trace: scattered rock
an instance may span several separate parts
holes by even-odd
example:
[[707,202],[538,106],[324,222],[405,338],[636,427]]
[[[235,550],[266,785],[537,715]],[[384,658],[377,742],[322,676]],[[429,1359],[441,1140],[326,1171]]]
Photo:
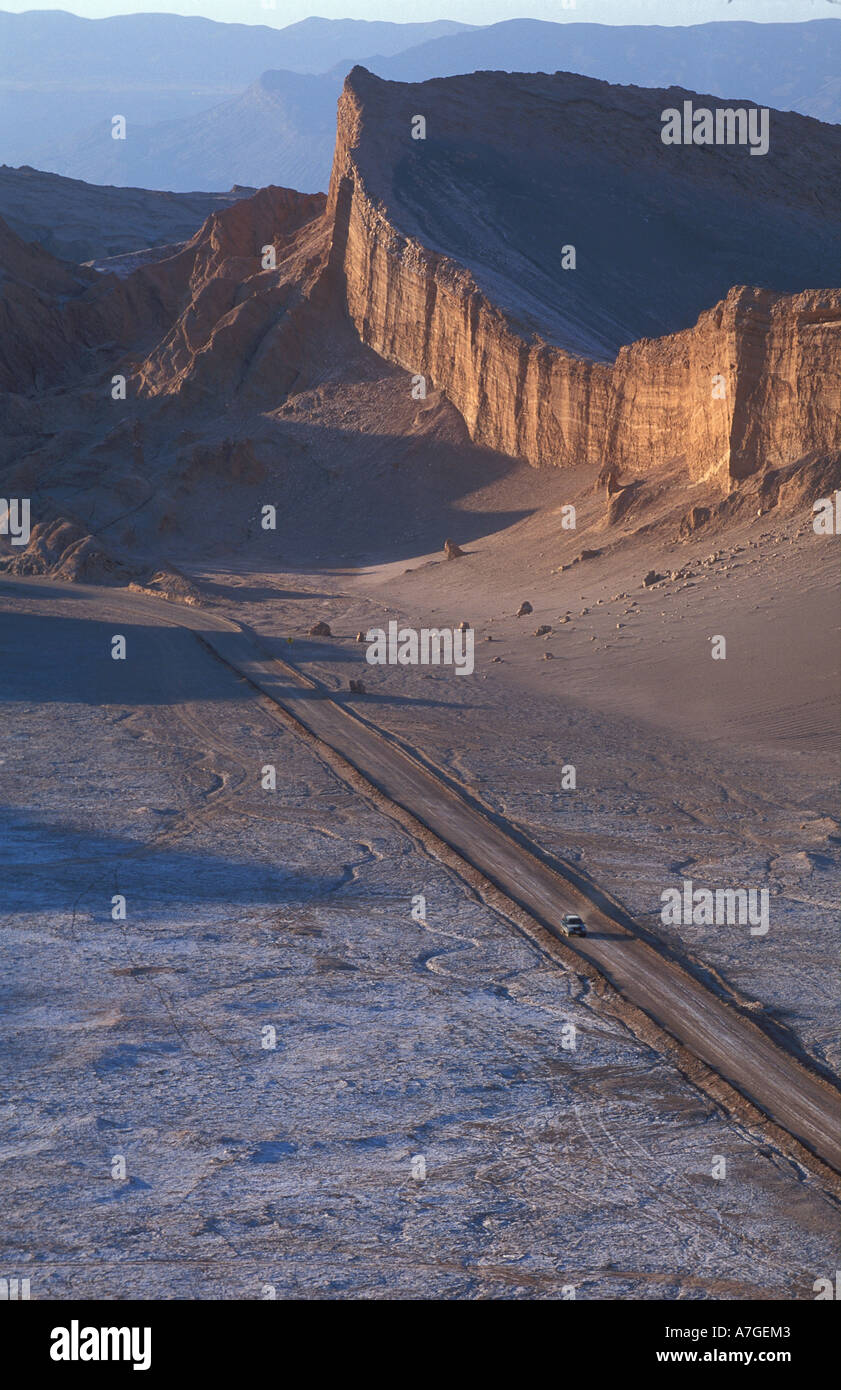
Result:
[[180,602],[193,606],[201,605],[201,596],[194,584],[173,567],[168,564],[152,573],[130,582],[129,588],[152,596],[162,597],[171,601]]
[[551,634],[552,630],[552,626],[543,624],[535,630],[534,635],[536,637],[542,637]]
[[315,637],[332,637],[331,627],[325,621],[319,621],[309,629],[308,635]]
[[349,679],[349,689],[351,693],[362,695],[366,693],[366,688],[363,682],[357,679]]
[[444,544],[444,552],[447,560],[452,560],[464,556],[465,552],[452,540],[448,538]]
[[710,522],[711,510],[708,506],[694,506],[681,520],[678,531],[679,539],[687,539]]
[[463,619],[458,626],[458,631],[465,631],[470,630],[470,623]]
[[643,501],[644,485],[643,480],[635,480],[623,486],[621,490],[612,495],[608,495],[608,503],[606,521],[608,526],[613,526],[629,516],[636,503]]
[[584,561],[597,557],[602,553],[601,549],[585,549],[568,564],[562,565],[556,572],[560,573],[567,569]]
[[533,605],[528,601],[523,601],[518,610],[516,615],[518,618],[533,613]]
[[545,660],[554,659],[553,653],[548,651],[543,653],[543,659]]
[[659,573],[654,570],[650,570],[646,575],[643,581],[643,587],[650,587],[664,579],[665,576]]

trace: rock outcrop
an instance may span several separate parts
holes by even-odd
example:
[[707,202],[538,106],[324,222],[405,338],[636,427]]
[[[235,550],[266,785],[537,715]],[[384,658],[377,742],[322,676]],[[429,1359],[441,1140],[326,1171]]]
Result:
[[26,547],[20,550],[0,554],[0,573],[24,576],[49,576],[63,581],[131,588],[192,605],[199,603],[199,593],[195,585],[172,565],[146,566],[128,563],[118,558],[80,523],[64,515],[34,525]]
[[285,344],[296,309],[305,303],[323,265],[324,227],[320,219],[325,204],[324,195],[302,195],[291,190],[271,187],[210,217],[184,249],[171,259],[146,268],[130,279],[155,287],[164,299],[176,295],[180,301],[174,323],[140,368],[140,389],[145,395],[177,395],[191,381],[204,390],[230,394],[246,385],[263,393],[265,404],[282,399],[297,374],[298,361]]
[[[331,271],[363,343],[445,392],[461,412],[474,441],[538,465],[600,464],[637,476],[669,464],[695,480],[715,474],[727,488],[743,476],[833,446],[841,395],[836,372],[841,291],[808,287],[836,277],[835,206],[821,175],[841,153],[841,132],[808,118],[773,112],[770,153],[755,159],[744,146],[670,148],[660,141],[660,112],[691,94],[621,88],[575,76],[480,74],[413,85],[386,83],[357,67],[347,79],[339,106],[338,137],[328,205],[332,226]],[[412,140],[413,123],[423,115],[427,139]],[[769,289],[739,283],[739,272],[765,281]],[[576,268],[562,268],[570,245],[576,254]],[[721,106],[721,99],[694,97],[695,105]],[[564,219],[555,194],[562,185]],[[664,336],[640,332],[647,323]]]
[[[841,391],[837,369],[841,290],[823,288],[836,274],[838,196],[822,176],[841,152],[841,131],[804,117],[773,112],[769,154],[753,158],[746,147],[666,147],[660,139],[660,112],[691,94],[618,87],[570,75],[480,73],[411,86],[385,82],[355,68],[340,100],[334,168],[328,198],[270,186],[211,215],[189,243],[120,277],[61,261],[0,222],[0,462],[6,494],[36,497],[38,521],[78,498],[80,526],[131,557],[132,582],[158,587],[147,562],[173,546],[230,547],[229,514],[241,545],[257,534],[265,502],[273,498],[294,545],[302,514],[335,539],[354,507],[358,526],[378,532],[384,482],[410,516],[420,493],[451,502],[459,486],[452,466],[484,476],[502,461],[470,448],[470,441],[541,467],[591,466],[606,500],[602,527],[633,522],[671,484],[705,483],[681,502],[670,524],[681,534],[728,521],[735,498],[760,510],[834,476]],[[53,536],[40,536],[22,563],[108,575],[112,561],[82,535],[53,556]],[[434,524],[474,537],[461,508]],[[443,552],[452,560],[464,552],[450,539]],[[594,557],[592,547],[561,568]],[[412,139],[423,116],[427,139]]]

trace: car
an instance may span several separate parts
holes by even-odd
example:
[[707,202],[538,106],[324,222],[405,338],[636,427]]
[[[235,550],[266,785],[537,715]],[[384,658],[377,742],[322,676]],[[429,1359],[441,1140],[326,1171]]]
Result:
[[565,936],[586,936],[586,927],[581,917],[575,914],[565,914],[562,919],[561,924],[561,930]]

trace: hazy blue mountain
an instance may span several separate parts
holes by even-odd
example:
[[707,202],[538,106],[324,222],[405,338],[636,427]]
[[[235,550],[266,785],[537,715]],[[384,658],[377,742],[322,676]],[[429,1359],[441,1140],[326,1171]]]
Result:
[[[792,24],[713,23],[692,28],[628,27],[518,20],[434,37],[396,54],[360,58],[369,70],[393,80],[414,81],[478,70],[574,72],[625,85],[684,88],[801,112],[829,121],[841,120],[841,92],[837,56],[841,41],[841,19]],[[88,120],[84,130],[29,137],[26,155],[0,152],[7,162],[27,162],[63,175],[99,183],[190,191],[196,189],[224,190],[234,184],[281,184],[309,192],[326,189],[332,159],[336,100],[352,58],[346,50],[341,61],[322,73],[271,69],[220,101],[204,97],[199,110],[195,91],[183,92],[193,106],[171,119],[132,117],[127,96],[118,109],[112,92],[98,121]],[[354,21],[307,20],[284,31],[258,31],[285,43],[300,65],[321,43],[323,56],[362,34],[398,42],[399,34],[437,26],[364,25]],[[126,141],[112,141],[110,119],[116,108],[130,122]],[[236,31],[238,44],[245,26],[223,26],[200,22],[211,30]],[[151,95],[132,91],[141,109],[151,109]]]
[[324,72],[342,59],[360,58],[373,52],[388,56],[429,39],[457,32],[467,27],[448,20],[425,23],[395,23],[311,18],[281,29],[268,26],[220,23],[202,18],[165,14],[138,14],[91,20],[60,11],[30,11],[18,14],[0,11],[0,79],[42,83],[143,82],[154,85],[199,82],[243,86],[272,65],[299,72]]
[[612,26],[585,23],[561,24],[522,19],[431,40],[393,57],[373,60],[364,65],[381,76],[402,81],[418,81],[481,70],[524,71],[570,71],[619,84],[666,88],[673,85],[730,98],[745,98],[781,110],[793,110],[827,121],[841,121],[841,18],[794,24],[712,23],[690,27]]
[[35,157],[35,165],[69,177],[124,187],[161,188],[181,192],[203,189],[223,190],[242,183],[260,187],[272,183],[312,193],[326,187],[335,143],[336,107],[347,65],[331,73],[318,75],[268,71],[238,96],[195,115],[150,126],[129,126],[126,141],[112,140],[110,121],[102,121],[84,134],[42,149]]
[[293,71],[320,73],[351,57],[375,53],[386,57],[431,40],[473,30],[474,26],[448,20],[411,23],[401,23],[349,19],[331,20],[313,17],[288,26],[280,31],[292,60],[285,60],[282,66]]
[[133,126],[148,126],[197,113],[240,94],[268,68],[321,74],[341,60],[349,67],[376,51],[386,57],[421,41],[456,32],[465,27],[449,20],[408,24],[346,20],[309,19],[282,29],[258,25],[224,24],[204,19],[162,14],[137,14],[90,21],[61,11],[32,11],[19,14],[0,12],[0,162],[38,164],[41,152],[78,133],[86,133],[119,113]]

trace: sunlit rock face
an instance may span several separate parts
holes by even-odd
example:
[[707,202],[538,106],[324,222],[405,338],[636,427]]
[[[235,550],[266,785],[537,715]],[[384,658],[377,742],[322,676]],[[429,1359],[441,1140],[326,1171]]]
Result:
[[680,464],[695,478],[717,470],[730,479],[828,447],[839,391],[828,368],[838,346],[839,294],[822,288],[837,278],[837,213],[819,172],[837,157],[841,136],[835,128],[797,115],[771,112],[769,152],[757,159],[746,146],[667,146],[661,140],[661,114],[686,94],[619,87],[572,75],[482,73],[413,85],[386,83],[357,67],[348,77],[339,106],[337,143],[327,211],[333,219],[332,263],[354,323],[365,344],[443,389],[462,413],[475,440],[539,465],[609,460],[637,473],[661,464]]

